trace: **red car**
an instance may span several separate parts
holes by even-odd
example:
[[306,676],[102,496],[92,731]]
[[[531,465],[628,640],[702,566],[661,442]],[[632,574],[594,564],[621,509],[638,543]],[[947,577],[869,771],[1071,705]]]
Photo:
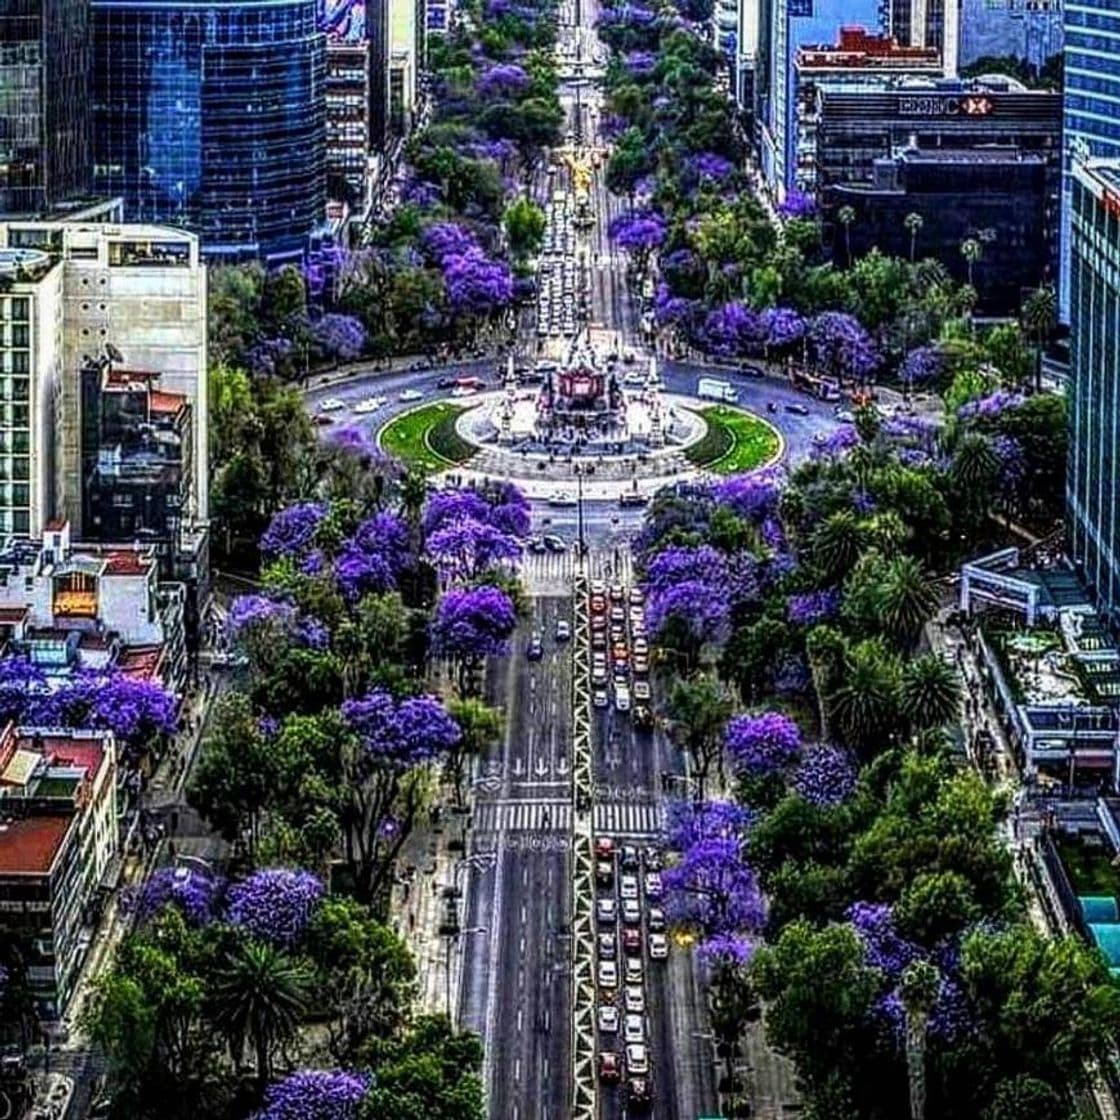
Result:
[[642,943],[641,930],[634,928],[625,928],[623,931],[623,949],[627,954],[640,955],[642,950]]
[[614,843],[612,837],[600,836],[595,841],[594,849],[596,858],[600,860],[609,860],[613,858],[614,850]]
[[599,1057],[599,1079],[605,1082],[618,1082],[621,1077],[621,1061],[619,1055],[613,1052],[600,1052]]

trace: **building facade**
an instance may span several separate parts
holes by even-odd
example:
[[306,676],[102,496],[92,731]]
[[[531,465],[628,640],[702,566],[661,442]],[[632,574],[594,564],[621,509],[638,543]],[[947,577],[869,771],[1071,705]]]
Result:
[[888,32],[901,45],[933,48],[939,53],[945,74],[954,78],[958,74],[959,52],[962,14],[961,9],[962,0],[888,0]]
[[0,216],[42,214],[67,200],[88,193],[90,173],[90,121],[88,88],[90,76],[89,0],[6,0],[0,8]]
[[772,0],[767,48],[769,52],[765,107],[760,143],[760,161],[763,178],[771,194],[780,202],[794,183],[797,112],[795,62],[799,51],[802,47],[835,43],[842,26],[860,26],[874,32],[882,30],[885,22],[881,0]]
[[966,67],[985,57],[1015,57],[1040,71],[1053,56],[1061,53],[1063,46],[1063,0],[961,0],[959,66]]
[[119,847],[116,750],[111,732],[16,728],[10,725],[0,735],[0,935],[16,944],[27,966],[27,977],[41,1017],[52,1021],[62,1015],[71,997],[96,926],[101,900],[112,883],[114,863]]
[[1062,239],[1059,296],[1059,313],[1063,322],[1071,322],[1070,262],[1072,239],[1073,159],[1120,158],[1120,7],[1112,0],[1066,0],[1064,12],[1064,118],[1063,129],[1064,169],[1062,195]]
[[[0,223],[0,271],[6,258],[24,262],[6,293],[0,293],[0,388],[13,399],[0,405],[0,473],[11,472],[10,488],[0,479],[0,532],[39,537],[51,518],[66,517],[80,538],[98,527],[85,524],[87,479],[83,466],[82,372],[92,364],[146,371],[163,394],[181,395],[189,409],[190,448],[182,454],[190,473],[169,575],[205,585],[208,505],[206,274],[197,237],[184,231],[152,226],[34,222]],[[131,544],[137,537],[130,530],[117,540]]]
[[225,260],[260,259],[272,262],[300,258],[312,233],[323,224],[326,202],[325,37],[318,27],[318,0],[93,0],[95,184],[100,191],[125,198],[129,220],[172,224],[198,232],[207,258]]
[[1093,161],[1074,164],[1070,198],[1070,262],[1068,283],[1071,361],[1068,387],[1070,430],[1067,488],[1067,519],[1071,556],[1094,595],[1101,616],[1114,631],[1120,626],[1120,348],[1116,345],[1120,330],[1120,160]]

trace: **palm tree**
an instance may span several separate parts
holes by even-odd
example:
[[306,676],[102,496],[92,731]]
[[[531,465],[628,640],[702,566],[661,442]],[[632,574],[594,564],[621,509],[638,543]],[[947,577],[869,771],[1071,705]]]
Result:
[[897,555],[888,561],[877,590],[878,620],[883,629],[905,647],[912,646],[918,639],[922,626],[936,611],[938,600],[937,593],[929,581],[920,561],[908,555]]
[[885,735],[895,722],[897,704],[898,660],[878,639],[869,639],[856,644],[849,652],[844,668],[844,682],[831,697],[830,714],[846,743],[868,749],[872,747],[876,738]]
[[940,727],[950,722],[957,714],[961,696],[961,685],[957,673],[949,663],[937,654],[928,654],[912,659],[904,666],[899,691],[900,710],[914,731],[919,732]]
[[960,251],[966,262],[967,268],[967,282],[970,287],[975,287],[973,278],[975,265],[981,258],[983,254],[983,248],[981,242],[975,238],[967,238],[961,243]]
[[311,976],[306,968],[269,944],[246,938],[237,945],[216,978],[211,996],[213,1021],[216,1027],[226,1038],[233,1061],[240,1063],[246,1041],[254,1048],[257,1077],[264,1083],[271,1075],[271,1051],[294,1034],[306,1006],[311,986]]
[[905,217],[903,221],[904,226],[910,236],[910,263],[914,264],[916,253],[916,243],[917,237],[924,224],[924,220],[920,214],[915,212],[910,212]]
[[813,534],[811,552],[814,564],[827,582],[842,580],[855,564],[866,545],[868,535],[865,527],[855,512],[851,510],[839,510],[828,517],[819,525]]
[[999,469],[999,461],[989,439],[980,432],[970,432],[960,439],[954,451],[951,466],[951,475],[958,488],[966,494],[988,496]]
[[929,1016],[938,994],[940,983],[940,975],[936,966],[925,961],[917,960],[908,965],[901,976],[900,995],[906,1013],[906,1052],[910,1102],[910,1120],[924,1120],[926,1100],[926,1041]]
[[1035,339],[1035,391],[1041,391],[1042,354],[1046,342],[1054,329],[1057,318],[1057,299],[1054,287],[1047,285],[1035,289],[1023,304],[1021,316],[1023,328]]
[[451,700],[447,706],[448,712],[461,728],[462,734],[460,740],[448,757],[446,768],[453,781],[456,806],[463,806],[463,775],[465,759],[479,755],[484,747],[494,742],[503,731],[503,713],[474,697]]
[[847,267],[851,267],[852,261],[852,257],[850,239],[850,229],[855,220],[856,216],[854,208],[848,204],[839,208],[837,212],[837,219],[844,228],[845,234],[846,255]]

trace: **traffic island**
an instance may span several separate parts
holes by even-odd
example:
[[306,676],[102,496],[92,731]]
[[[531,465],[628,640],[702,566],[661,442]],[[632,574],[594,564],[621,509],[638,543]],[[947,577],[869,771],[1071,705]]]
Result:
[[382,449],[408,466],[427,472],[439,472],[468,462],[480,449],[464,439],[458,434],[457,421],[466,408],[449,401],[437,401],[406,412],[394,418],[379,432],[378,443]]
[[705,435],[684,450],[685,457],[695,466],[722,475],[744,473],[770,464],[780,458],[784,448],[783,437],[775,426],[753,413],[726,405],[714,405],[696,410],[707,426]]

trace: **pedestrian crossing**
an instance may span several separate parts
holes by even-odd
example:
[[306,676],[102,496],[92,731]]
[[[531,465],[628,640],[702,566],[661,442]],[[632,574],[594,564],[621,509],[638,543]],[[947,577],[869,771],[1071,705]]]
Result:
[[[562,553],[530,553],[523,558],[522,575],[528,587],[549,586],[572,581],[575,577],[579,564],[575,550]],[[591,578],[608,580],[630,586],[633,581],[633,562],[628,549],[591,549],[588,556],[586,570]]]
[[[474,832],[479,833],[518,832],[541,833],[567,833],[572,826],[572,807],[570,802],[562,800],[509,801],[478,801],[474,809]],[[593,810],[593,828],[595,833],[620,838],[653,838],[663,831],[664,823],[662,806],[656,803],[635,801],[597,803]]]

